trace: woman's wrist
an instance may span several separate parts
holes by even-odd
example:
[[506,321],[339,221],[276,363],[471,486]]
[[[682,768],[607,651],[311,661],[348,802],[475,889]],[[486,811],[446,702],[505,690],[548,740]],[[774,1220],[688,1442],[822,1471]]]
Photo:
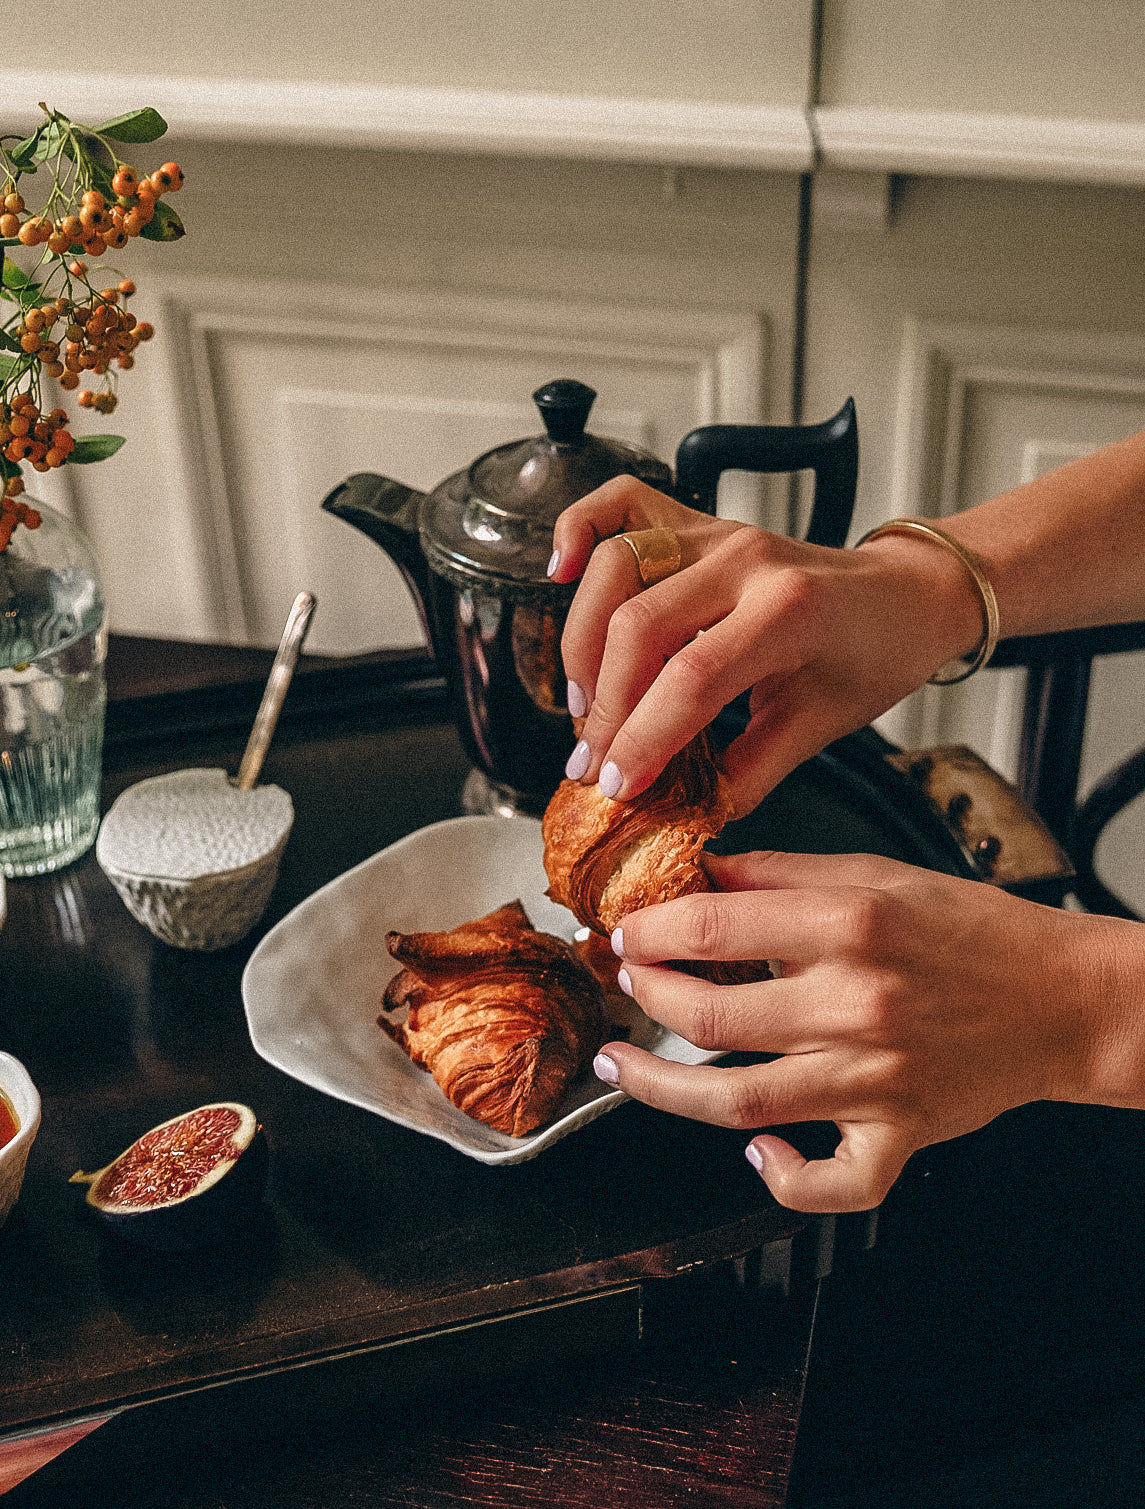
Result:
[[1145,924],[1114,918],[1062,913],[1064,928],[1062,995],[1078,1028],[1075,1052],[1063,1056],[1062,1081],[1053,1099],[1145,1109]]
[[902,622],[909,627],[913,648],[917,651],[923,672],[920,682],[950,660],[973,653],[981,641],[984,630],[981,596],[972,576],[956,555],[935,541],[912,535],[886,534],[862,545],[860,554],[869,555],[886,575],[889,600],[895,604]]

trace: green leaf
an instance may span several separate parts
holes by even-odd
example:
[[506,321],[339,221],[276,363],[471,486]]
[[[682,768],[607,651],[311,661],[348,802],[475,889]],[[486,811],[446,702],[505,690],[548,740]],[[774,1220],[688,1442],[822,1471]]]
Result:
[[20,172],[28,172],[34,169],[36,159],[35,155],[42,127],[29,137],[20,142],[9,154],[11,160]]
[[9,259],[5,257],[2,268],[0,291],[7,298],[25,308],[42,302],[46,295],[41,285]]
[[6,381],[18,369],[21,364],[15,357],[0,353],[0,381]]
[[4,248],[13,247],[21,244],[17,238],[0,238],[0,248]]
[[18,353],[22,352],[22,348],[17,338],[5,330],[0,330],[0,346],[8,351]]
[[7,479],[21,475],[21,469],[19,465],[8,460],[6,457],[0,456],[0,477]]
[[42,291],[40,284],[33,278],[22,270],[16,263],[6,258],[3,264],[3,269],[0,278],[3,287],[13,293],[21,295],[34,292],[38,296]]
[[115,197],[112,186],[114,159],[108,148],[90,133],[78,127],[73,127],[73,134],[69,135],[53,120],[43,130],[43,141],[35,153],[37,161],[45,162],[61,151],[73,162],[82,162],[92,186],[97,189],[111,202]]
[[124,143],[149,143],[162,137],[168,129],[165,120],[152,107],[144,107],[116,117],[97,128],[99,134]]
[[74,447],[67,459],[69,464],[89,464],[107,459],[117,453],[125,442],[125,437],[105,434],[84,436],[77,439]]
[[97,136],[81,127],[73,127],[75,133],[85,154],[93,164],[98,164],[106,168],[110,173],[114,171],[115,159],[110,149]]
[[88,157],[87,163],[93,187],[103,194],[109,204],[114,204],[116,197],[112,184],[113,176],[111,171],[100,162]]
[[185,236],[185,229],[179,215],[165,201],[157,201],[154,216],[142,229],[141,236],[149,240],[161,242],[173,242]]
[[36,133],[39,139],[34,151],[34,158],[37,163],[42,163],[56,156],[62,149],[69,158],[73,156],[70,139],[62,126],[52,119]]

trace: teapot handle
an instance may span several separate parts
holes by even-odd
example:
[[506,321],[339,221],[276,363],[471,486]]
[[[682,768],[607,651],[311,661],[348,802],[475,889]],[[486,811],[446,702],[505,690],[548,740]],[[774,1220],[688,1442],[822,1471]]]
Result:
[[838,547],[844,545],[854,509],[858,471],[858,441],[854,399],[849,398],[835,416],[819,424],[800,426],[773,426],[718,424],[695,429],[682,439],[676,455],[676,496],[685,504],[714,516],[718,481],[723,471],[733,469],[769,474],[813,468],[815,475],[814,501],[807,539],[810,543]]

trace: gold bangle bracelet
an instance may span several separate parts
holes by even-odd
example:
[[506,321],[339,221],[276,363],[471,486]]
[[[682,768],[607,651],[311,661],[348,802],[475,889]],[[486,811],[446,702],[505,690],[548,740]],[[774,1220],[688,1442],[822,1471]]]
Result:
[[958,558],[966,568],[979,594],[983,620],[983,635],[967,664],[958,666],[949,674],[943,666],[929,678],[929,684],[942,686],[955,684],[966,680],[989,661],[999,640],[1000,620],[996,596],[982,560],[971,550],[943,530],[928,522],[905,517],[888,521],[867,532],[857,543],[855,549],[882,535],[893,533],[916,535],[934,542]]

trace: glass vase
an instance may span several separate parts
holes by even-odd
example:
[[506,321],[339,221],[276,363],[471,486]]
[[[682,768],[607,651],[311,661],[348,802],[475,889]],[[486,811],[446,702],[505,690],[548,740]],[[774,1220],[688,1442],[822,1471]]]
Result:
[[0,873],[13,878],[52,872],[79,857],[92,845],[98,828],[101,758],[106,698],[104,675],[106,640],[104,596],[91,548],[80,530],[58,511],[35,503],[43,521],[36,530],[18,526],[7,549],[0,553]]

